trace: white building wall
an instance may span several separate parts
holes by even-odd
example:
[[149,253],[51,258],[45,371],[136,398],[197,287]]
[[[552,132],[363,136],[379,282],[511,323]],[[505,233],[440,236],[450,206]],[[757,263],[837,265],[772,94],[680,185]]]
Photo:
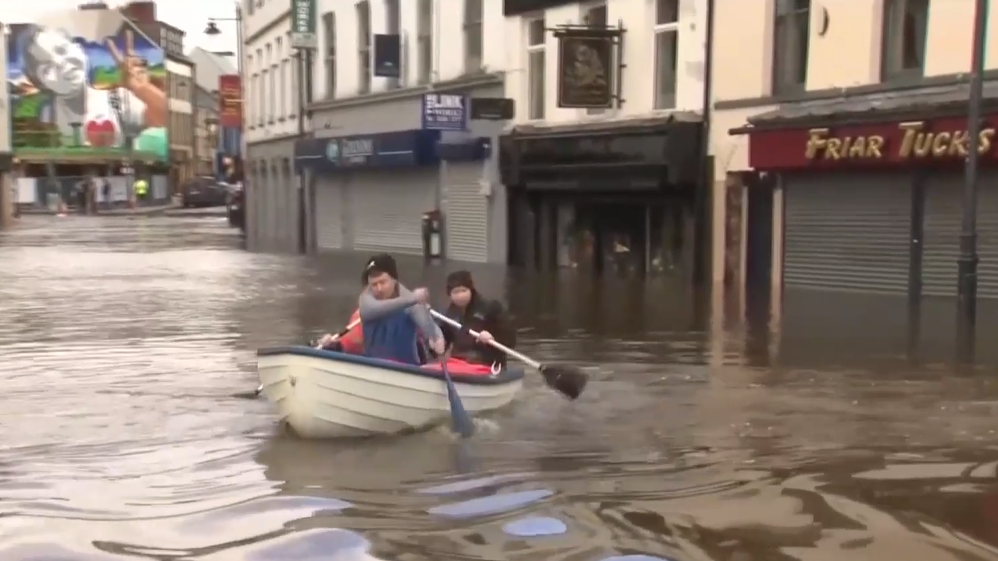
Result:
[[[286,135],[297,133],[297,75],[294,56],[295,52],[290,47],[290,3],[269,0],[244,19],[244,36],[248,38],[243,50],[243,62],[245,123],[244,140],[248,145]],[[263,30],[261,35],[253,36]]]
[[[317,29],[319,36],[319,49],[314,61],[314,99],[319,100],[328,98],[326,68],[323,58],[326,48],[322,25],[323,13],[334,12],[336,19],[336,36],[337,70],[335,99],[357,96],[359,87],[359,28],[355,3],[332,0],[318,0]],[[437,82],[450,80],[465,75],[463,27],[464,17],[464,0],[434,0],[433,5],[433,22],[434,48],[432,81]],[[490,72],[501,70],[506,60],[505,22],[502,13],[502,0],[483,0],[483,68]],[[418,67],[417,14],[419,7],[418,0],[400,0],[400,20],[403,48],[402,62],[403,66],[401,87],[416,86],[419,74]],[[371,35],[387,33],[387,20],[384,0],[370,0],[371,12]],[[373,77],[371,83],[371,93],[388,91],[390,79]]]
[[[707,0],[681,0],[679,13],[677,58],[678,62],[677,76],[676,108],[665,110],[654,110],[655,48],[654,23],[656,19],[654,0],[612,0],[608,2],[589,2],[572,4],[504,19],[504,32],[509,49],[505,49],[506,96],[514,99],[517,107],[516,123],[553,124],[591,120],[643,117],[680,111],[702,112],[703,103],[706,14]],[[612,26],[622,22],[625,29],[624,44],[622,94],[625,102],[620,109],[611,109],[601,114],[591,115],[584,109],[563,109],[557,107],[557,66],[558,40],[549,30],[545,43],[545,119],[534,121],[528,119],[528,87],[527,22],[543,15],[548,29],[562,25],[581,24],[586,10],[604,3],[608,5],[608,21]]]

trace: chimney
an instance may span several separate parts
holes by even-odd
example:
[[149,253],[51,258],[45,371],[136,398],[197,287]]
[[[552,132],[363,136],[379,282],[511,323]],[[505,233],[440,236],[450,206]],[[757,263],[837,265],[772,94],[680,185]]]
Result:
[[135,1],[128,4],[120,9],[121,13],[126,17],[134,22],[141,24],[153,24],[157,22],[156,15],[156,6],[154,1]]

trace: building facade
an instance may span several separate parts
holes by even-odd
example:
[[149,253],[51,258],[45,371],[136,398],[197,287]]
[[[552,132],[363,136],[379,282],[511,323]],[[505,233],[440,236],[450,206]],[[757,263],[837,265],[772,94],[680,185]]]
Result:
[[[198,161],[198,175],[208,175],[232,182],[240,179],[227,172],[226,160],[238,162],[241,160],[241,126],[237,129],[226,127],[219,121],[222,101],[222,80],[238,78],[238,72],[233,63],[225,56],[197,47],[188,52],[188,58],[195,63],[197,70],[196,82],[198,90],[195,103],[196,119],[196,137]],[[235,168],[242,169],[242,164],[238,163]]]
[[219,104],[218,95],[204,88],[198,83],[195,101],[195,113],[196,117],[195,134],[197,165],[195,173],[198,176],[216,176],[216,149],[218,142],[219,112]]
[[196,118],[194,108],[197,90],[195,82],[196,70],[195,64],[184,55],[184,31],[158,19],[155,1],[130,2],[119,10],[161,48],[165,56],[166,83],[169,108],[168,124],[169,152],[169,165],[168,176],[171,193],[178,194],[181,184],[196,174],[198,156],[195,141]]
[[502,180],[508,192],[510,220],[510,262],[543,269],[565,267],[629,274],[667,274],[693,278],[704,241],[707,205],[701,170],[706,159],[703,125],[707,0],[616,0],[578,3],[553,0],[504,0],[503,5],[507,68],[506,93],[516,101],[516,121],[500,142]]
[[[787,289],[814,289],[898,294],[919,301],[922,297],[955,295],[964,156],[971,145],[977,144],[986,168],[998,157],[992,138],[998,121],[998,83],[985,86],[986,120],[979,140],[967,139],[966,114],[974,2],[968,1],[869,0],[821,4],[800,0],[784,11],[782,2],[765,2],[766,10],[731,7],[718,12],[715,77],[716,104],[713,137],[719,181],[715,188],[714,279],[770,285],[776,295]],[[990,188],[995,173],[988,168],[981,174],[980,209],[981,245],[980,296],[998,298],[998,241],[989,213],[998,212],[998,192]],[[985,66],[998,69],[998,44],[989,41]],[[748,61],[743,53],[756,51],[763,54]]]
[[247,216],[246,230],[248,247],[253,250],[296,252],[301,250],[303,242],[302,200],[292,168],[294,144],[299,132],[299,111],[298,95],[303,89],[296,54],[290,47],[290,27],[291,3],[284,0],[251,0],[242,4],[243,56],[244,126]]
[[[6,77],[12,112],[12,140],[16,172],[23,181],[18,197],[19,204],[47,205],[57,201],[77,203],[70,195],[85,176],[105,176],[112,182],[111,202],[128,201],[133,179],[140,176],[152,185],[148,202],[160,202],[168,197],[166,176],[170,151],[168,76],[166,55],[160,43],[147,36],[137,24],[119,11],[97,5],[74,10],[52,11],[28,24],[9,24],[6,40],[9,53]],[[124,79],[122,68],[133,70],[145,79]],[[44,69],[61,68],[58,74]],[[138,73],[137,62],[144,72]]]
[[[427,248],[432,255],[460,261],[505,263],[507,256],[507,224],[505,191],[499,179],[497,141],[503,130],[503,122],[473,119],[470,106],[482,100],[494,102],[504,99],[505,37],[500,0],[469,0],[453,3],[454,11],[433,0],[369,0],[355,4],[319,1],[319,48],[314,59],[314,102],[309,106],[311,133],[298,145],[296,168],[307,171],[308,244],[312,249],[378,251],[420,254]],[[442,231],[440,247],[424,247],[424,220]]]

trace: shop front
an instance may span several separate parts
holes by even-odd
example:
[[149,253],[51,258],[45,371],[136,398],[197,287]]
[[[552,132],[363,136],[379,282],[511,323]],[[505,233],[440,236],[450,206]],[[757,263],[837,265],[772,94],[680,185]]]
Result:
[[966,118],[957,116],[961,110],[957,106],[947,115],[944,107],[932,114],[905,113],[902,106],[894,114],[838,113],[788,119],[775,114],[760,116],[748,131],[750,165],[758,171],[777,174],[783,197],[783,231],[782,282],[787,287],[924,296],[955,296],[963,188],[963,163],[969,147],[976,145],[982,157],[978,210],[980,264],[979,289],[981,298],[998,298],[998,175],[993,164],[998,162],[998,113],[988,116],[977,141],[968,138]]
[[292,170],[291,159],[295,145],[295,136],[285,136],[280,138],[249,144],[247,148],[245,189],[246,193],[247,243],[252,250],[289,252],[299,252],[301,233],[301,205],[297,179]]
[[705,219],[697,202],[702,123],[662,120],[625,123],[536,128],[518,127],[500,139],[500,172],[509,197],[510,263],[537,269],[573,268],[596,273],[631,275],[657,274],[681,276],[691,280],[702,240],[695,239],[699,222]]

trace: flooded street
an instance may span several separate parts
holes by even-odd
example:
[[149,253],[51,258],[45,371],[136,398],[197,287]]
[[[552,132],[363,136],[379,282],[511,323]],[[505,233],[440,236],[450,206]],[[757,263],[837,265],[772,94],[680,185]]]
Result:
[[[475,438],[461,443],[442,430],[359,442],[302,442],[277,434],[274,412],[266,401],[233,398],[256,386],[255,349],[297,342],[340,328],[355,305],[364,255],[309,257],[248,254],[224,219],[31,217],[0,237],[0,553],[2,561],[229,560],[523,560],[597,561],[634,554],[633,561],[869,560],[910,556],[920,561],[998,559],[998,388],[991,368],[960,376],[931,356],[915,366],[903,353],[904,335],[885,334],[883,308],[797,294],[781,320],[746,327],[736,306],[705,301],[666,281],[634,282],[512,276],[500,269],[473,269],[482,292],[507,298],[520,328],[520,350],[543,361],[563,361],[585,367],[593,379],[578,402],[563,401],[533,375],[512,406],[482,420]],[[446,270],[399,259],[404,283],[428,284],[442,300]],[[547,525],[521,523],[528,517],[547,517]]]

